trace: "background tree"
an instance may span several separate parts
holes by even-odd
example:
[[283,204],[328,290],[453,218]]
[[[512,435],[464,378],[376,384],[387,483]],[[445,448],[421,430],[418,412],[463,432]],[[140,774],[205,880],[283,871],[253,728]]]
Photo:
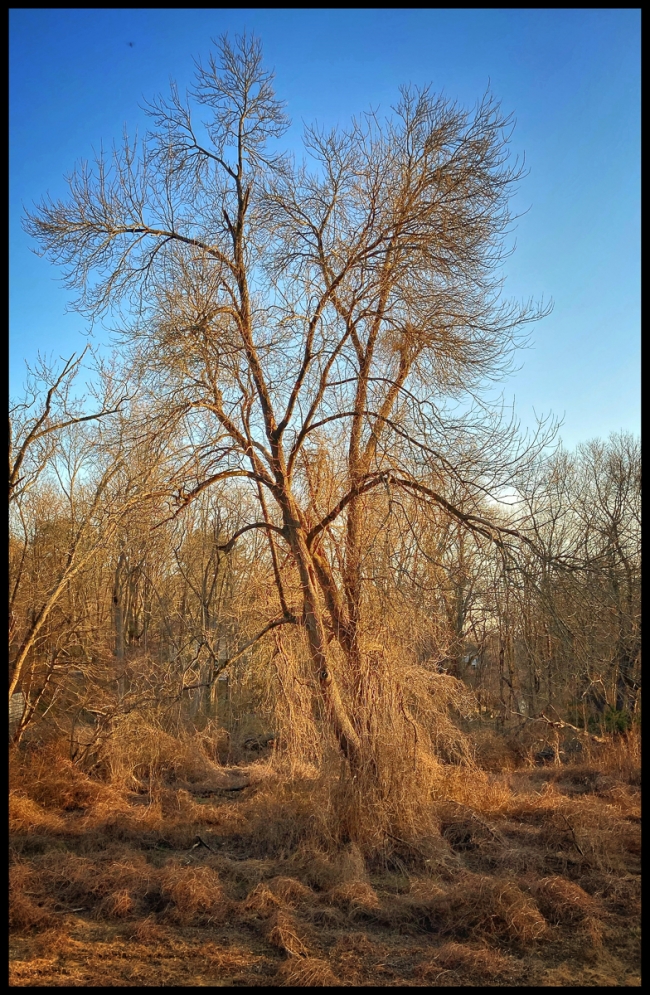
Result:
[[[72,579],[90,560],[102,543],[100,523],[109,506],[113,483],[122,459],[102,444],[101,422],[119,413],[126,400],[121,383],[105,378],[98,397],[97,411],[85,414],[83,398],[72,399],[72,388],[83,357],[78,357],[72,356],[59,371],[42,361],[35,373],[30,374],[23,399],[11,405],[9,429],[10,591],[9,600],[10,640],[14,645],[14,653],[10,657],[10,699],[21,680],[26,662],[54,608],[68,589]],[[48,551],[42,550],[43,560],[37,551],[46,533],[54,535],[61,528],[65,538]],[[19,612],[19,604],[29,599],[29,612]],[[35,489],[47,476],[47,484],[36,494]],[[51,504],[45,505],[43,499],[48,491]]]
[[579,446],[573,454],[562,450],[535,469],[530,467],[519,483],[520,517],[528,519],[527,529],[535,538],[535,550],[521,548],[514,570],[498,571],[494,612],[511,652],[520,705],[530,715],[551,710],[585,726],[618,723],[622,729],[630,722],[639,702],[641,679],[640,652],[640,443],[628,435],[612,435],[606,442],[598,440]]

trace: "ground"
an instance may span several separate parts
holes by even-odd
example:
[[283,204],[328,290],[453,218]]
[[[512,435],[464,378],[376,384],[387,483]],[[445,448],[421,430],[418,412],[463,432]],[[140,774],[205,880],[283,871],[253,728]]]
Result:
[[396,838],[386,852],[370,858],[354,840],[333,846],[313,829],[323,787],[310,770],[282,774],[270,755],[234,766],[179,771],[117,787],[108,777],[85,774],[52,751],[13,752],[11,792],[11,898],[10,982],[11,986],[513,986],[640,986],[640,776],[636,764],[586,760],[569,765],[497,770],[448,768],[440,784],[435,804],[440,836],[419,849]]

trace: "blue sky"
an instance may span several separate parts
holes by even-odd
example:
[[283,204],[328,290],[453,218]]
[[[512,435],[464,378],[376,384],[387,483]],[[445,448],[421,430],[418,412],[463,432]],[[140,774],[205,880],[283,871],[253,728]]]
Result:
[[470,107],[488,88],[517,119],[511,150],[524,158],[530,173],[520,184],[512,209],[523,214],[515,228],[516,250],[505,265],[507,296],[554,300],[554,313],[533,327],[533,346],[518,357],[523,368],[503,385],[506,400],[513,401],[523,426],[533,424],[535,414],[552,412],[565,419],[560,435],[567,446],[620,429],[640,431],[640,10],[299,10],[13,9],[10,14],[10,389],[16,392],[37,352],[65,357],[84,346],[84,320],[65,310],[70,294],[59,282],[60,274],[47,260],[36,257],[20,225],[22,209],[47,194],[65,196],[64,176],[79,158],[92,158],[93,150],[146,126],[141,101],[167,89],[170,76],[183,88],[191,83],[193,57],[205,57],[217,35],[251,30],[262,38],[267,63],[275,68],[277,89],[294,123],[287,140],[298,147],[302,121],[335,125],[372,106],[388,111],[401,83],[426,84]]

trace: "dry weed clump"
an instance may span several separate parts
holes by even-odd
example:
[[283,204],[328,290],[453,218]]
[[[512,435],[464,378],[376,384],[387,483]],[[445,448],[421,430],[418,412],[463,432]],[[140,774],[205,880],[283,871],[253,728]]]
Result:
[[282,899],[276,894],[264,883],[258,883],[251,891],[241,907],[241,911],[248,920],[253,921],[264,919],[268,919],[276,911],[283,906]]
[[13,885],[10,892],[9,911],[9,927],[18,933],[30,930],[42,930],[54,924],[55,918],[47,908],[39,904],[26,895],[14,890]]
[[19,861],[10,866],[9,879],[9,922],[10,928],[18,932],[23,932],[31,930],[43,930],[54,925],[56,921],[52,913],[53,903],[50,897],[43,893],[42,885],[37,874],[31,865]]
[[336,866],[338,870],[339,878],[340,882],[344,884],[354,881],[363,881],[367,880],[367,873],[366,862],[362,851],[358,844],[351,842],[338,851],[336,855]]
[[629,854],[638,857],[640,850],[640,827],[621,816],[614,806],[606,805],[597,797],[584,795],[578,798],[568,797],[559,792],[553,783],[547,783],[540,793],[533,793],[515,798],[508,812],[509,818],[537,827],[537,845],[548,853],[569,853],[574,863],[608,870],[615,874],[628,870]]
[[253,796],[242,803],[241,810],[247,821],[247,833],[250,837],[249,848],[251,855],[263,857],[282,857],[294,852],[301,842],[307,841],[327,847],[331,839],[328,817],[329,804],[326,784],[323,778],[311,779],[293,779],[287,782],[274,783],[262,781]]
[[634,918],[641,916],[641,879],[639,875],[627,875],[621,878],[603,874],[604,879],[595,884],[588,875],[583,877],[582,882],[584,889],[598,896],[608,912],[626,919]]
[[74,765],[72,761],[61,755],[62,744],[52,741],[40,750],[29,749],[24,755],[14,750],[10,760],[10,787],[27,795],[46,809],[57,809],[63,811],[73,811],[86,809],[102,796],[111,795],[115,801],[115,793],[106,785],[93,779]]
[[363,881],[352,881],[333,887],[326,895],[326,901],[345,912],[350,920],[369,917],[374,918],[375,914],[381,907],[381,903],[376,891],[372,885]]
[[215,719],[209,718],[203,728],[197,731],[192,738],[198,748],[209,760],[219,766],[228,761],[231,748],[231,737],[227,730],[220,725]]
[[270,879],[266,882],[268,889],[285,904],[292,906],[297,906],[305,902],[313,901],[315,896],[312,890],[295,878],[278,875]]
[[165,730],[155,713],[147,714],[135,711],[121,717],[113,730],[113,734],[102,743],[99,754],[99,761],[109,769],[111,783],[116,786],[130,788],[141,788],[143,782],[172,782],[179,779],[192,783],[204,781],[221,768],[214,755],[208,756],[209,742],[207,737],[198,738],[189,734],[173,735]]
[[183,925],[223,922],[229,909],[217,873],[208,866],[190,867],[171,857],[162,867],[155,867],[147,861],[145,854],[127,847],[113,848],[109,851],[97,853],[92,857],[83,857],[73,853],[44,855],[33,865],[32,876],[38,880],[40,891],[65,909],[83,911],[100,921],[130,919],[156,913],[172,923]]
[[139,910],[137,900],[127,888],[119,888],[104,897],[99,903],[95,910],[96,918],[101,920],[108,919],[124,919],[133,917]]
[[634,723],[626,733],[608,737],[605,744],[595,744],[591,751],[590,759],[604,770],[617,775],[622,780],[627,780],[629,784],[640,786],[641,756],[641,727],[639,723]]
[[190,815],[182,810],[184,806],[170,803],[168,812],[164,813],[160,794],[166,790],[152,791],[151,802],[135,806],[122,796],[116,805],[102,799],[88,811],[84,817],[82,827],[89,837],[100,836],[107,840],[131,844],[136,847],[159,845],[185,850],[195,842],[198,827],[212,820],[205,818],[201,806],[195,806],[191,799],[188,807]]
[[9,799],[9,828],[15,839],[20,834],[33,834],[35,829],[44,834],[53,833],[58,833],[64,830],[65,823],[62,817],[55,812],[46,810],[39,804],[21,791],[15,790],[10,792]]
[[303,881],[307,886],[318,892],[327,891],[340,882],[341,878],[340,868],[336,860],[329,852],[312,845],[307,845],[297,849],[288,861],[288,869]]
[[504,842],[497,831],[486,822],[465,806],[452,806],[447,805],[445,814],[441,818],[442,837],[458,853],[470,852],[481,849],[483,853],[490,847],[494,848],[495,843],[499,849],[503,848]]
[[328,987],[339,986],[340,982],[336,979],[328,962],[322,959],[313,957],[307,957],[298,959],[292,958],[281,965],[274,979],[278,986],[289,987]]
[[267,938],[272,945],[290,957],[308,957],[309,951],[304,936],[300,935],[302,931],[292,914],[283,909],[279,909],[272,914],[268,925]]
[[366,863],[359,847],[353,843],[338,849],[331,847],[326,849],[321,843],[308,840],[294,850],[286,864],[287,869],[312,889],[318,892],[326,892],[338,885],[356,881],[367,881]]
[[125,938],[150,947],[154,947],[162,943],[168,938],[169,932],[168,928],[158,923],[154,914],[149,914],[148,916],[129,923],[123,931]]
[[233,859],[223,854],[209,854],[201,859],[205,866],[212,867],[218,874],[228,898],[234,901],[243,903],[253,892],[258,885],[266,886],[268,879],[274,877],[276,869],[275,861],[252,859]]
[[599,902],[586,892],[577,884],[561,876],[552,876],[536,881],[531,887],[541,910],[550,923],[557,925],[571,926],[582,922],[590,916],[601,914],[603,910]]
[[586,892],[577,884],[561,876],[551,876],[535,882],[531,885],[531,889],[543,914],[552,925],[573,928],[578,927],[583,934],[588,936],[594,946],[600,946],[602,941],[604,908],[600,902]]
[[478,978],[512,983],[521,978],[524,969],[521,962],[512,956],[488,947],[477,947],[450,941],[445,943],[434,952],[431,959],[427,959],[418,964],[414,972],[415,976],[422,981],[440,980],[442,984],[448,984],[451,979],[444,977],[453,971],[457,976],[459,981],[465,979],[474,981]]
[[237,911],[239,921],[261,929],[262,933],[273,947],[292,957],[304,957],[308,955],[308,944],[304,926],[298,923],[293,914],[291,907],[294,903],[297,896],[302,902],[313,894],[299,882],[285,877],[277,877],[270,882],[258,884],[240,905]]
[[471,739],[474,746],[474,758],[477,766],[486,771],[497,773],[515,770],[520,761],[520,752],[515,749],[511,740],[489,728],[472,730]]
[[161,897],[167,903],[164,913],[164,918],[171,922],[183,925],[203,923],[222,924],[230,911],[230,903],[225,899],[218,875],[212,868],[206,866],[190,867],[183,865],[176,860],[169,860],[159,872],[159,884]]
[[58,854],[51,853],[39,858],[37,866],[45,889],[68,909],[78,907],[99,919],[127,917],[141,911],[150,883],[150,869],[143,854],[129,850],[104,854],[97,854],[93,857],[83,857],[73,853]]
[[507,775],[499,777],[477,768],[469,770],[448,767],[442,772],[437,799],[434,803],[435,810],[442,818],[451,802],[476,812],[493,815],[501,815],[507,811],[512,801],[512,792]]
[[545,936],[548,928],[546,921],[531,896],[527,895],[511,880],[463,872],[446,891],[436,890],[429,898],[418,895],[409,896],[407,904],[411,919],[429,931],[443,934],[451,934],[460,938],[482,936],[502,942],[513,942],[523,945],[529,944]]
[[212,802],[202,803],[196,800],[194,796],[184,789],[156,788],[152,793],[152,798],[159,802],[163,820],[167,823],[194,825],[200,824],[207,825],[222,826],[222,808]]
[[332,948],[332,953],[333,957],[339,957],[351,954],[359,955],[360,958],[367,960],[374,958],[382,948],[380,944],[371,938],[366,931],[352,930],[354,931],[347,931],[342,935],[337,938],[336,942]]

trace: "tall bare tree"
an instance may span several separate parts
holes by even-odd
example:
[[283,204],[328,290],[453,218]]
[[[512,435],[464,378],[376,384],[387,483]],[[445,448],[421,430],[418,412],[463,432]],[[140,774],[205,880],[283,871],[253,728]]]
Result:
[[[483,514],[482,495],[505,485],[546,438],[519,444],[515,426],[503,423],[481,389],[507,373],[524,327],[545,309],[501,300],[500,267],[511,218],[507,201],[522,171],[508,160],[509,120],[489,95],[470,113],[424,89],[404,88],[390,118],[368,113],[343,130],[305,129],[305,161],[298,163],[278,150],[288,122],[255,38],[242,37],[233,45],[224,37],[206,65],[197,63],[194,90],[183,96],[176,86],[148,106],[153,128],[141,145],[128,142],[73,172],[67,201],[44,201],[29,214],[25,226],[78,292],[76,306],[91,318],[123,308],[125,334],[132,344],[162,419],[176,418],[187,446],[176,470],[185,476],[177,497],[179,510],[210,486],[234,477],[250,484],[260,513],[236,532],[225,547],[250,530],[261,529],[270,544],[278,607],[260,634],[287,623],[305,625],[315,679],[342,751],[353,765],[360,765],[365,733],[356,705],[364,693],[364,555],[366,510],[373,491],[410,495],[414,501],[434,504],[462,526],[506,544],[516,531]],[[332,639],[344,654],[346,696],[333,666]],[[296,599],[287,588],[287,555],[299,579]],[[463,506],[454,502],[454,487],[463,493]]]

